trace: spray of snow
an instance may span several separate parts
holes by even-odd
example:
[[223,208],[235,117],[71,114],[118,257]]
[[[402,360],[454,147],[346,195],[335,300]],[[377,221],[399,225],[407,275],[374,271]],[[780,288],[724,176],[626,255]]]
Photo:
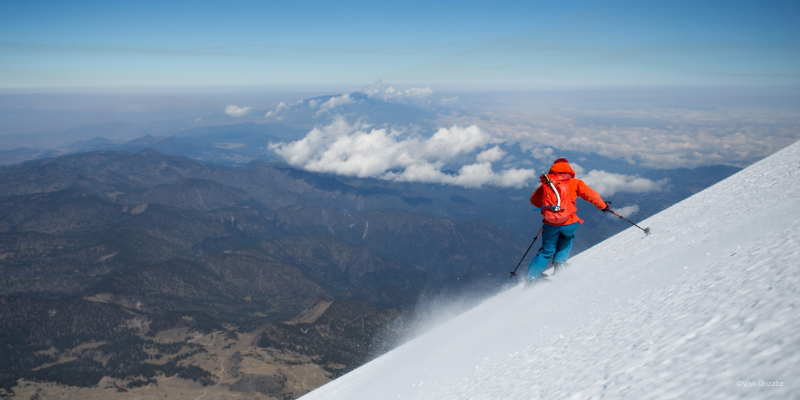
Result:
[[498,291],[495,287],[489,288],[479,280],[454,287],[449,290],[442,290],[430,297],[424,296],[416,303],[411,322],[407,328],[407,333],[405,339],[409,340],[419,336],[433,329],[473,308],[492,296],[497,295]]

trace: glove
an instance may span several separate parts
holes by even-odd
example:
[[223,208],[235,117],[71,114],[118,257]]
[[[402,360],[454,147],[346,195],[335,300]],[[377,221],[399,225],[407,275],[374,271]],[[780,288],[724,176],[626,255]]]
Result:
[[610,211],[610,207],[607,203],[606,206],[606,207],[601,210],[604,212],[610,212],[611,210]]

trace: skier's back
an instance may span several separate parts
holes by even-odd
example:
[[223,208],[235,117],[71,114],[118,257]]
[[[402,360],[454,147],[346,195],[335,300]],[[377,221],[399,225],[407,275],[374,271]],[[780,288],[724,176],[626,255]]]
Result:
[[[539,186],[530,198],[531,204],[538,208],[546,207],[542,210],[544,219],[542,233],[542,245],[530,264],[527,273],[527,282],[535,282],[541,275],[552,257],[556,271],[567,261],[578,226],[584,221],[575,214],[577,196],[591,203],[599,209],[604,211],[608,210],[608,206],[599,195],[581,180],[575,178],[575,173],[565,158],[559,158],[552,165],[547,175],[543,177],[543,185]],[[562,204],[551,204],[551,198],[557,198]],[[559,184],[564,186],[559,188]]]

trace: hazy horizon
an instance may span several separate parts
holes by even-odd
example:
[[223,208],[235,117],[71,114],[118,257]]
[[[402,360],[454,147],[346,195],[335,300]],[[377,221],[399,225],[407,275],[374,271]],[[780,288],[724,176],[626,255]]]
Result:
[[[120,123],[141,127],[156,136],[168,136],[178,131],[200,126],[284,122],[276,113],[302,101],[321,96],[340,96],[367,92],[373,100],[414,108],[430,114],[424,119],[391,124],[390,128],[404,130],[421,123],[430,124],[428,131],[455,126],[478,126],[493,137],[516,142],[524,141],[527,149],[544,146],[584,152],[597,152],[612,158],[630,160],[633,155],[643,159],[636,162],[656,168],[689,167],[719,163],[745,166],[797,140],[800,136],[800,89],[786,88],[681,87],[677,88],[605,88],[554,90],[483,91],[442,91],[434,87],[400,86],[378,81],[343,91],[333,91],[327,88],[304,91],[117,93],[0,93],[0,149],[8,150],[20,147],[51,148],[98,136],[114,140],[132,140],[144,136],[138,129],[105,129],[103,125]],[[352,123],[357,120],[370,121],[369,111],[349,110],[336,103],[293,123],[306,131],[328,125],[334,116],[341,113]],[[693,162],[684,165],[675,157],[684,147],[699,150]],[[657,135],[659,145],[668,147],[658,150],[652,145]],[[720,155],[716,147],[729,153]]]

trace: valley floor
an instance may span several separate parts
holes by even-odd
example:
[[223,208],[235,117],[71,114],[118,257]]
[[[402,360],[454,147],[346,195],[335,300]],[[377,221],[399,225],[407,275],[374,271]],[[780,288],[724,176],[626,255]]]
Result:
[[263,330],[238,335],[232,339],[222,331],[205,334],[191,333],[184,329],[175,329],[160,333],[155,340],[161,343],[180,343],[189,335],[189,342],[201,345],[207,351],[186,359],[185,363],[197,366],[214,374],[215,383],[205,387],[196,382],[176,377],[157,376],[157,384],[150,384],[140,387],[120,389],[125,387],[124,381],[106,377],[101,380],[97,387],[85,388],[61,385],[54,383],[42,383],[20,380],[11,399],[73,399],[78,400],[101,399],[179,400],[250,399],[258,400],[295,398],[330,381],[332,375],[310,360],[291,353],[259,348],[256,343]]

